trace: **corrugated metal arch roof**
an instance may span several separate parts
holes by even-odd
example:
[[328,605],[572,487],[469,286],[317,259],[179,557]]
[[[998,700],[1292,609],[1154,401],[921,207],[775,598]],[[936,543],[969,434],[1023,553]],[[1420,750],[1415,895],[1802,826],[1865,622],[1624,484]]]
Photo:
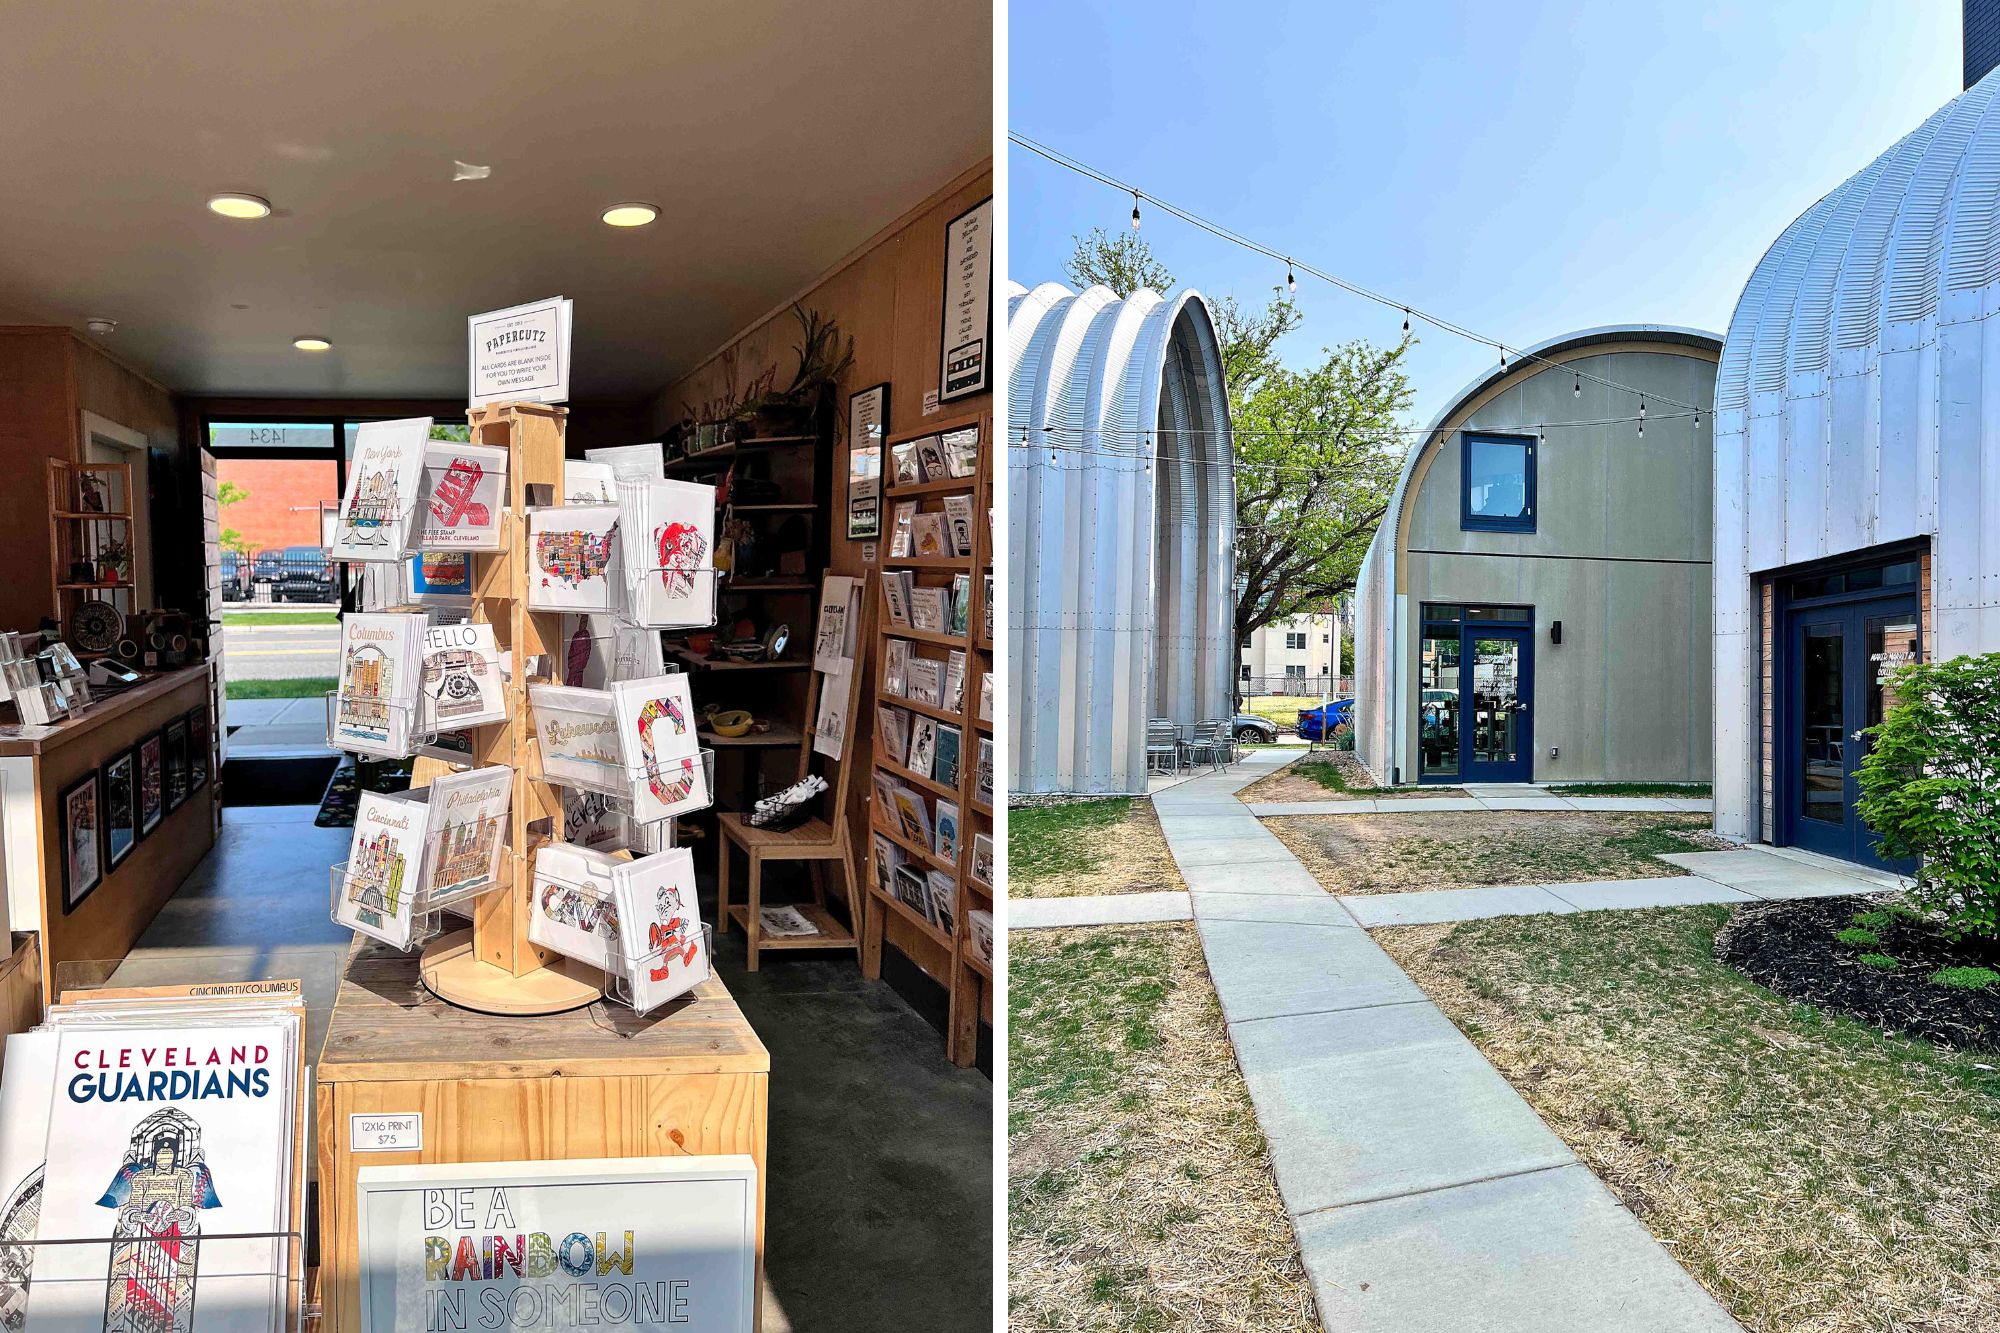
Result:
[[1228,714],[1233,686],[1233,450],[1220,347],[1207,303],[1191,288],[1166,296],[1143,288],[1124,299],[1103,285],[1077,293],[1054,281],[1030,289],[1008,282],[1009,588],[1011,779],[1016,791],[1144,791],[1144,725],[1150,709],[1184,722]]
[[1754,269],[1731,319],[1718,375],[1716,411],[1747,410],[1755,393],[1792,391],[1792,377],[1863,371],[1878,353],[1927,342],[1922,326],[1948,312],[1955,293],[1983,290],[2000,280],[2000,82],[1989,74],[1804,212],[1778,237]]

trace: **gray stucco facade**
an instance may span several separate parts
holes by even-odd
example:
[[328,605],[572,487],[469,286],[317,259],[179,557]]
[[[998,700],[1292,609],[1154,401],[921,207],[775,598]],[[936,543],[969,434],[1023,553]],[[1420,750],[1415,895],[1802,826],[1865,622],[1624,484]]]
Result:
[[[1423,771],[1425,685],[1418,672],[1425,606],[1507,608],[1525,624],[1526,706],[1532,725],[1525,776],[1537,782],[1708,781],[1711,771],[1711,418],[1719,338],[1694,330],[1621,325],[1567,335],[1531,349],[1541,358],[1486,376],[1458,395],[1414,447],[1363,568],[1357,600],[1357,751],[1382,783],[1413,783]],[[1532,442],[1534,531],[1468,530],[1462,472],[1467,432]],[[1653,394],[1643,437],[1637,431],[1637,396],[1625,388]],[[1692,414],[1669,403],[1705,405],[1698,427]],[[1579,379],[1574,369],[1626,388]]]

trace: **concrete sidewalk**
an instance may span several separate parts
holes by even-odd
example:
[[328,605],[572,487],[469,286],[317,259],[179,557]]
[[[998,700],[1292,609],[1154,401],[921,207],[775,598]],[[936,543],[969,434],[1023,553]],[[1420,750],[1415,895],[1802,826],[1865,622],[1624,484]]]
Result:
[[[1672,1333],[1739,1328],[1577,1159],[1358,924],[1351,903],[1331,898],[1234,793],[1295,757],[1256,752],[1233,770],[1171,786],[1153,797],[1165,836],[1186,880],[1211,973],[1327,1329],[1348,1333]],[[1551,893],[1536,910],[1577,910]]]

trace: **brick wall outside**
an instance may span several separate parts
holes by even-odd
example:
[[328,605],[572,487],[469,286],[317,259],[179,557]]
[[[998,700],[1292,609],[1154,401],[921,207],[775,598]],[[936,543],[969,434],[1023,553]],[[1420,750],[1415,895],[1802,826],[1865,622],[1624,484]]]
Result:
[[223,529],[235,529],[249,541],[252,553],[294,545],[319,545],[318,501],[338,499],[336,465],[332,460],[236,459],[224,457],[215,462],[218,486],[232,482],[249,493],[246,498],[221,509],[220,524]]

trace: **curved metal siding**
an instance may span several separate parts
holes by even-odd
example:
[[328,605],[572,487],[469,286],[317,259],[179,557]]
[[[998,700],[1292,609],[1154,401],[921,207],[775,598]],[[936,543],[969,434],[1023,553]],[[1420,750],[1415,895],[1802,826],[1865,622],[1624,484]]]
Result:
[[1721,831],[1747,837],[1753,830],[1761,720],[1754,573],[1914,537],[1931,538],[1933,655],[2000,649],[2000,324],[2000,108],[2000,82],[1989,75],[1796,219],[1759,262],[1739,301],[1726,339],[1717,395],[1715,485],[1715,606],[1716,814]]
[[1010,766],[1016,791],[1109,793],[1145,790],[1144,722],[1154,714],[1185,721],[1229,715],[1232,699],[1234,489],[1220,353],[1204,301],[1190,290],[1168,299],[1143,289],[1124,301],[1102,286],[1077,294],[1050,282],[1030,291],[1010,283],[1008,467],[1012,528],[1009,559]]

